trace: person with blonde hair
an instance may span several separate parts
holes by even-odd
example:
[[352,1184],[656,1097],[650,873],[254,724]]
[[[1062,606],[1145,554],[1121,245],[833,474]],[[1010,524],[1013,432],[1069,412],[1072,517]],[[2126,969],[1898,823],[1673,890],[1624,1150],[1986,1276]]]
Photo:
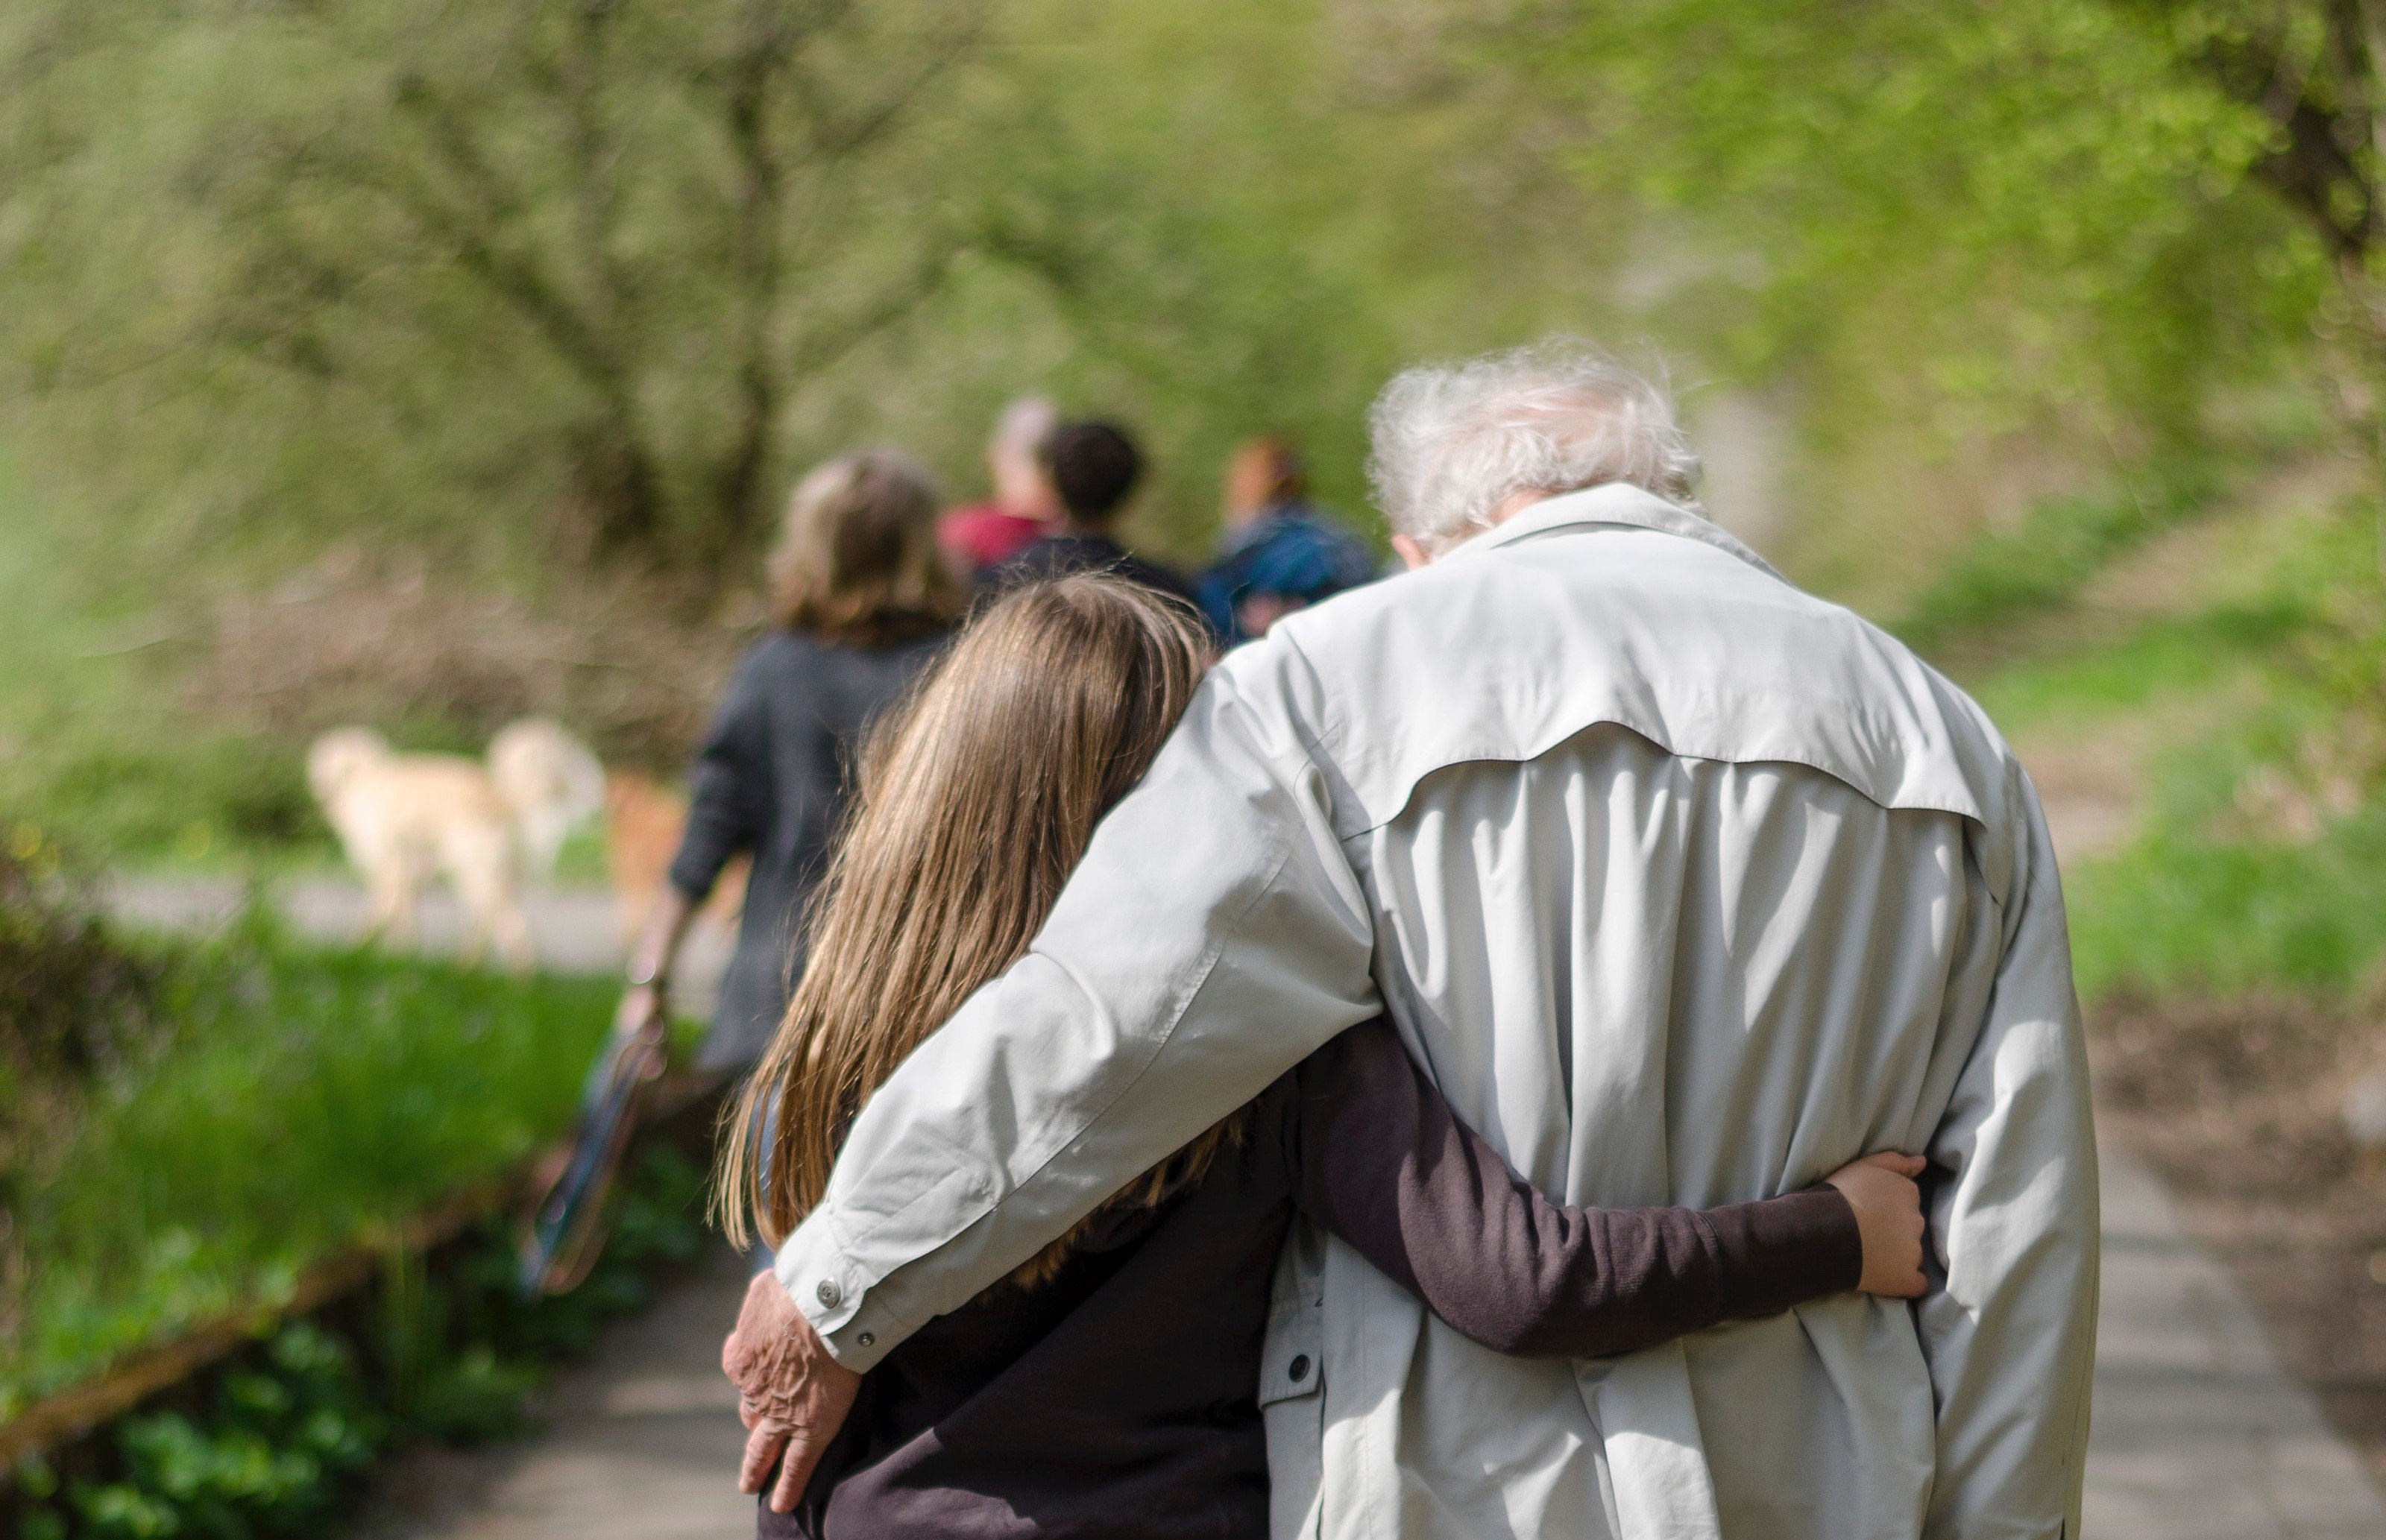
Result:
[[[1297,1211],[1347,1239],[1460,1333],[1501,1352],[1543,1358],[1616,1352],[1856,1288],[1899,1295],[1920,1289],[1920,1203],[1903,1158],[1860,1160],[1802,1194],[1711,1209],[1582,1210],[1550,1204],[1454,1117],[1387,1021],[1348,1032],[1166,1157],[975,1297],[951,1303],[861,1383],[848,1432],[815,1480],[786,1475],[759,1516],[761,1535],[820,1540],[939,1540],[1099,1534],[1110,1540],[1157,1540],[1191,1532],[1228,1540],[1260,1540],[1268,1531],[1267,1426],[1319,1371],[1310,1357],[1262,1353],[1268,1317],[1302,1303],[1272,1293],[1276,1256]],[[1036,582],[992,602],[872,744],[856,807],[813,912],[810,963],[728,1130],[718,1197],[733,1239],[782,1237],[821,1199],[854,1115],[965,997],[1027,953],[1099,823],[1158,755],[1208,670],[1210,637],[1187,607],[1111,573]],[[745,1472],[755,1487],[768,1472],[765,1443]],[[760,1274],[753,1289],[785,1300],[778,1280]],[[1000,1089],[952,1083],[957,1098]]]
[[748,1065],[764,1048],[785,1008],[789,980],[803,968],[798,920],[841,814],[850,759],[869,725],[932,656],[963,608],[964,597],[936,546],[936,485],[925,468],[908,456],[880,447],[830,459],[796,487],[767,565],[773,625],[736,665],[689,774],[687,825],[663,895],[633,948],[621,1025],[634,1031],[662,1009],[669,974],[691,920],[734,855],[752,857],[738,941],[698,1064],[725,1070]]

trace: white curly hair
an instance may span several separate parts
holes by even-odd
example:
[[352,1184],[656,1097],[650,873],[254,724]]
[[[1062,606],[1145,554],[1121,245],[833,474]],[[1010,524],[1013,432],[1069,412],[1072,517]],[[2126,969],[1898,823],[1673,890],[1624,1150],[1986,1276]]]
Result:
[[1626,482],[1692,508],[1699,463],[1677,422],[1668,390],[1581,340],[1556,338],[1459,362],[1412,367],[1388,382],[1370,408],[1371,454],[1367,470],[1378,505],[1395,531],[1437,553],[1490,526],[1496,510],[1520,494],[1554,495],[1613,482]]

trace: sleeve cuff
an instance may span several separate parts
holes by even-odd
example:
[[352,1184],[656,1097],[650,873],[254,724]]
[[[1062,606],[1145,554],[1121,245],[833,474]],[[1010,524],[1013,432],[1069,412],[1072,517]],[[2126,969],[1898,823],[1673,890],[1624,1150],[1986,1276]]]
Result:
[[1721,1295],[1724,1319],[1750,1319],[1777,1314],[1798,1304],[1853,1289],[1863,1277],[1863,1242],[1852,1208],[1839,1190],[1824,1183],[1811,1187],[1770,1200],[1725,1206],[1705,1214],[1723,1261]]
[[666,871],[667,882],[692,905],[701,906],[709,897],[722,870],[728,864],[726,856],[717,861],[683,857],[675,858]]
[[866,1283],[860,1269],[834,1240],[821,1216],[815,1214],[789,1236],[772,1262],[772,1271],[836,1362],[858,1372],[867,1371],[909,1333],[909,1326],[897,1321]]

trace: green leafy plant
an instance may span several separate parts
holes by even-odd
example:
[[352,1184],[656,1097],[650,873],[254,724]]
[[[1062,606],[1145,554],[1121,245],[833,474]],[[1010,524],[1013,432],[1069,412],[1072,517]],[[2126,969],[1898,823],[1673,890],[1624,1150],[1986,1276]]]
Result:
[[2043,499],[2011,529],[1980,531],[1959,547],[1894,627],[1909,643],[1928,653],[1966,633],[2020,620],[2070,601],[2117,556],[2209,506],[2210,477],[2174,471],[2152,486],[2133,482],[2098,497],[2072,496]]
[[601,982],[513,978],[367,951],[319,952],[299,947],[255,920],[229,936],[181,955],[164,976],[158,1008],[176,1024],[172,1044],[124,1068],[76,1108],[41,1151],[28,1152],[15,1233],[31,1265],[14,1329],[0,1344],[0,1406],[96,1372],[114,1354],[185,1322],[286,1296],[306,1266],[342,1246],[368,1240],[472,1183],[487,1181],[567,1126],[587,1062],[607,1027],[611,993]]
[[478,1444],[520,1429],[527,1399],[548,1365],[585,1350],[605,1321],[646,1303],[660,1272],[694,1258],[705,1244],[702,1167],[670,1145],[648,1145],[632,1163],[622,1191],[617,1235],[581,1290],[554,1299],[523,1300],[515,1290],[510,1233],[502,1222],[483,1226],[448,1256],[393,1258],[370,1305],[347,1334],[314,1320],[295,1321],[214,1379],[194,1406],[129,1416],[110,1434],[108,1475],[64,1479],[48,1464],[32,1461],[13,1473],[25,1540],[263,1540],[322,1534],[373,1460],[409,1441]]

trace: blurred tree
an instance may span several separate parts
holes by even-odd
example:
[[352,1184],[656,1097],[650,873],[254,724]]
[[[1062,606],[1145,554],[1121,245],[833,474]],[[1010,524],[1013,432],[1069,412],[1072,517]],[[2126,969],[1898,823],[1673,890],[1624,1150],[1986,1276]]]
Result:
[[[1732,371],[1791,382],[1815,455],[1840,473],[1882,440],[1937,437],[1964,467],[1954,492],[2004,479],[2017,486],[2004,517],[2094,475],[2142,481],[2150,465],[2204,454],[2226,407],[2301,369],[2367,294],[2366,259],[2344,265],[2345,240],[2367,219],[2368,119],[2346,109],[2375,93],[2356,3],[2232,0],[2023,0],[1956,7],[1920,0],[1647,0],[1601,7],[1527,0],[1507,19],[1501,52],[1576,112],[1576,165],[1587,184],[1626,191],[1662,214],[1642,260],[1646,292]],[[1844,542],[1852,563],[1880,565],[1868,535]],[[2386,331],[2365,342],[2367,360],[2386,360]]]
[[[1705,259],[1749,292],[1790,300],[1755,341],[1776,343],[1823,299],[1842,315],[1877,295],[1903,304],[1928,327],[1916,345],[1951,342],[1966,318],[1993,310],[2014,341],[2031,327],[2101,322],[2064,361],[2152,406],[2175,386],[2185,351],[2240,321],[2309,316],[2305,243],[2275,208],[2248,203],[2248,184],[2284,175],[2286,147],[2260,104],[2224,92],[2207,62],[2240,0],[2179,5],[2105,0],[2017,0],[1995,6],[1946,7],[1917,0],[1881,0],[1852,6],[1827,0],[1640,0],[1637,5],[1525,13],[1540,76],[1575,100],[1585,122],[1584,173],[1624,182],[1663,207],[1724,219],[1701,232],[1723,244]],[[2213,292],[2208,281],[2230,267],[2257,292]],[[1954,345],[1952,367],[1978,362],[1977,349]]]
[[[376,0],[156,0],[101,7],[31,0],[5,23],[0,57],[13,88],[0,121],[6,158],[5,344],[19,384],[82,421],[170,417],[200,460],[236,488],[217,504],[258,505],[276,470],[319,485],[326,464],[443,460],[450,495],[545,502],[556,534],[589,555],[710,573],[749,546],[779,491],[786,408],[807,383],[932,294],[969,232],[921,166],[936,99],[971,57],[984,23],[982,6],[842,0],[498,0],[420,6]],[[171,410],[196,395],[200,421]],[[414,491],[438,476],[391,479]]]
[[1219,475],[1236,441],[1263,432],[1289,435],[1306,448],[1320,497],[1364,522],[1364,407],[1393,370],[1425,357],[1471,353],[1558,331],[1604,332],[1615,317],[1612,276],[1628,228],[1550,159],[1555,114],[1474,59],[1442,60],[1435,35],[1412,33],[1400,14],[1355,0],[1215,0],[1199,6],[1021,0],[1009,11],[1011,35],[1024,40],[998,78],[1009,133],[985,201],[984,244],[970,272],[998,271],[1033,294],[1033,320],[986,304],[984,287],[958,290],[936,312],[936,357],[948,372],[990,347],[997,315],[1012,381],[1026,370],[1076,408],[1120,413],[1156,446],[1154,484],[1138,529],[1187,561],[1204,556],[1214,532]]
[[496,0],[479,6],[369,0],[132,0],[108,7],[30,0],[0,22],[0,436],[54,507],[112,510],[103,539],[170,555],[230,548],[229,581],[337,536],[430,547],[444,568],[609,560],[685,575],[699,602],[744,572],[773,502],[802,459],[870,438],[904,442],[970,486],[985,426],[1004,396],[1033,389],[1129,420],[1158,453],[1139,533],[1187,559],[1208,543],[1218,469],[1235,438],[1271,430],[1306,440],[1329,496],[1359,504],[1363,405],[1400,361],[1600,323],[1621,224],[1583,219],[1584,194],[1547,160],[1531,103],[1438,68],[1393,25],[1347,0],[1219,0],[1199,8],[1055,0]]

